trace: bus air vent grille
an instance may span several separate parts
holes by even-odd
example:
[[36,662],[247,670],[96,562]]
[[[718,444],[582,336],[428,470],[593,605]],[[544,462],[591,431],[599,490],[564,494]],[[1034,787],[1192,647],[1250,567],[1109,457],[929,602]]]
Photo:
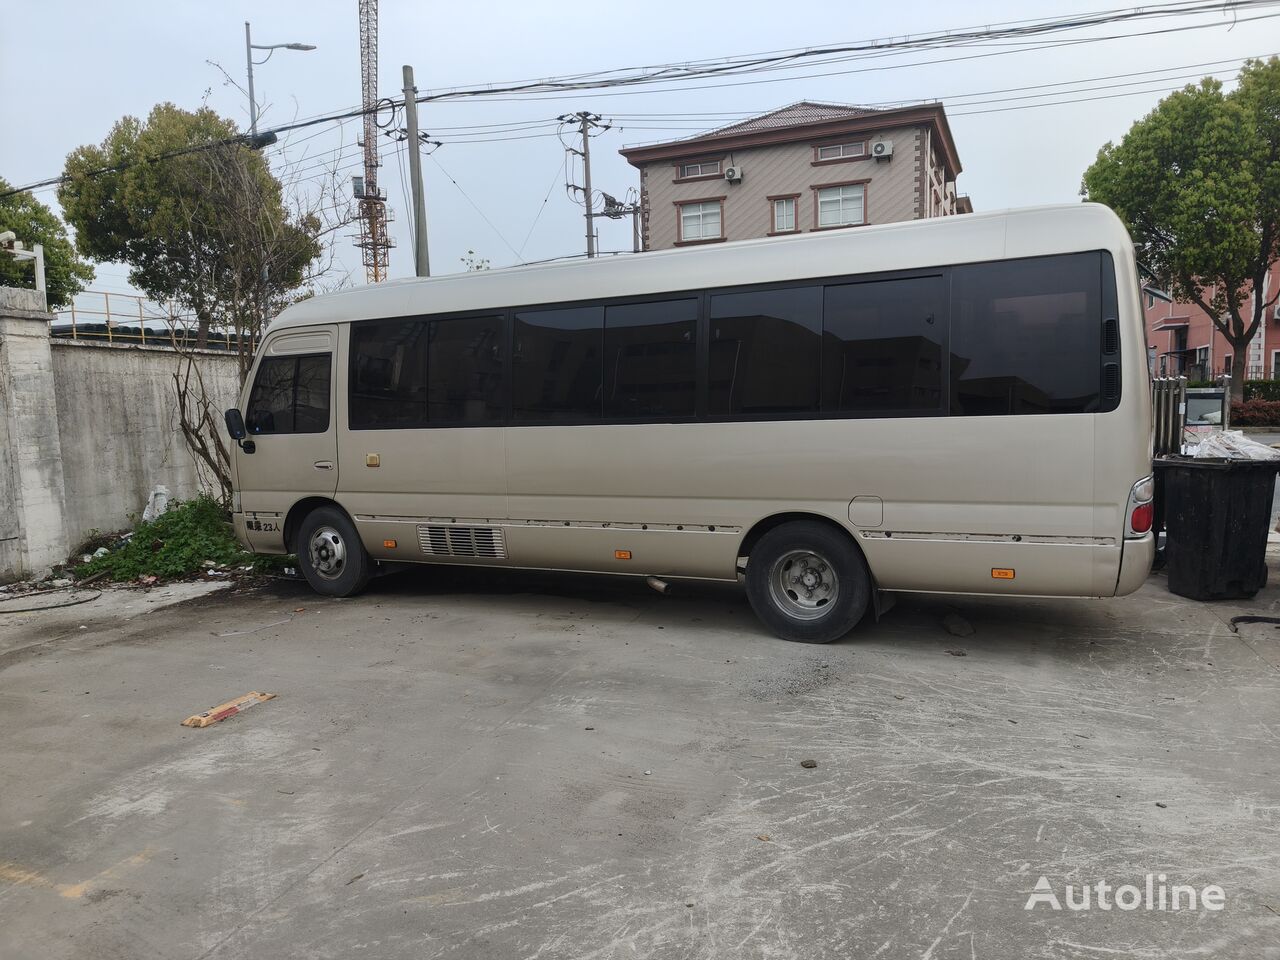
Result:
[[1103,364],[1102,375],[1102,397],[1104,401],[1115,401],[1119,399],[1120,393],[1120,377],[1119,364],[1112,362]]
[[479,527],[444,525],[419,525],[417,529],[420,548],[425,555],[440,556],[470,557],[490,559],[506,559],[507,555],[503,531],[496,527]]
[[1103,344],[1103,354],[1113,355],[1119,351],[1119,341],[1118,320],[1115,318],[1107,318],[1104,323]]

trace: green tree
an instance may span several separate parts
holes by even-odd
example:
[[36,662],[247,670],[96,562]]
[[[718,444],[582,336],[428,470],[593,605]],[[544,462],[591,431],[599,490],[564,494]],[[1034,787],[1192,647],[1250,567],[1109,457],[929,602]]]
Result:
[[[43,245],[48,306],[51,310],[64,306],[94,278],[94,270],[90,264],[78,256],[64,225],[47,205],[39,202],[29,191],[0,198],[0,232],[11,231],[30,250],[36,242]],[[34,267],[30,261],[19,261],[5,254],[0,254],[0,286],[35,288]],[[11,190],[10,184],[0,177],[0,194]]]
[[[285,204],[282,188],[260,154],[234,140],[240,135],[233,122],[204,107],[192,113],[164,102],[154,107],[145,122],[128,115],[116,124],[101,145],[84,145],[69,154],[58,196],[82,252],[95,259],[124,262],[130,266],[130,282],[156,301],[172,300],[195,315],[198,323],[198,345],[204,346],[210,326],[259,328],[307,280],[310,267],[322,253],[317,218],[291,214]],[[256,310],[256,320],[245,322],[244,310]]]
[[1177,300],[1201,306],[1232,346],[1232,395],[1242,398],[1248,346],[1280,290],[1267,290],[1266,277],[1280,253],[1280,59],[1246,61],[1235,90],[1225,93],[1220,82],[1209,77],[1166,98],[1147,116],[1135,123],[1119,144],[1107,143],[1083,177],[1086,198],[1109,205],[1128,226],[1140,258]]

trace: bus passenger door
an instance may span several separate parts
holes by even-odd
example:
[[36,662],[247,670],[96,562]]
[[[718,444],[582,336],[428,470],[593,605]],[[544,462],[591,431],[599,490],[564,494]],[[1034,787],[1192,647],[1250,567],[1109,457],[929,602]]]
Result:
[[240,507],[236,520],[246,541],[258,552],[285,552],[284,522],[291,505],[308,496],[333,497],[337,484],[337,451],[334,409],[334,359],[337,341],[337,328],[324,325],[269,338],[258,359],[243,411],[248,436],[241,448],[232,451]]

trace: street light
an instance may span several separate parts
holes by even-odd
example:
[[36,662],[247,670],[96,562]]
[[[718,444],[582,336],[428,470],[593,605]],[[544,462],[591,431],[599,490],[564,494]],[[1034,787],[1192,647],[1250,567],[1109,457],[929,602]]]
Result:
[[257,61],[258,65],[265,64],[275,49],[285,49],[299,51],[309,51],[317,49],[315,45],[300,43],[291,43],[267,45],[256,45],[251,42],[250,23],[246,21],[245,26],[247,72],[248,76],[248,91],[250,102],[250,136],[256,138],[257,134],[257,107],[254,94],[253,71],[254,62],[252,50],[265,50],[269,52],[263,61]]

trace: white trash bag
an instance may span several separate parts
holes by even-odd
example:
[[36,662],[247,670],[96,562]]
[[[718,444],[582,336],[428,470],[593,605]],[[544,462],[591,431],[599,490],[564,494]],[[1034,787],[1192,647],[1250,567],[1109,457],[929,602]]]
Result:
[[1198,443],[1188,447],[1188,454],[1195,458],[1223,458],[1237,460],[1252,460],[1259,461],[1280,459],[1280,451],[1267,445],[1248,438],[1240,431],[1223,431],[1211,433]]
[[150,494],[142,516],[143,522],[151,522],[169,510],[170,495],[166,485],[157,485]]

